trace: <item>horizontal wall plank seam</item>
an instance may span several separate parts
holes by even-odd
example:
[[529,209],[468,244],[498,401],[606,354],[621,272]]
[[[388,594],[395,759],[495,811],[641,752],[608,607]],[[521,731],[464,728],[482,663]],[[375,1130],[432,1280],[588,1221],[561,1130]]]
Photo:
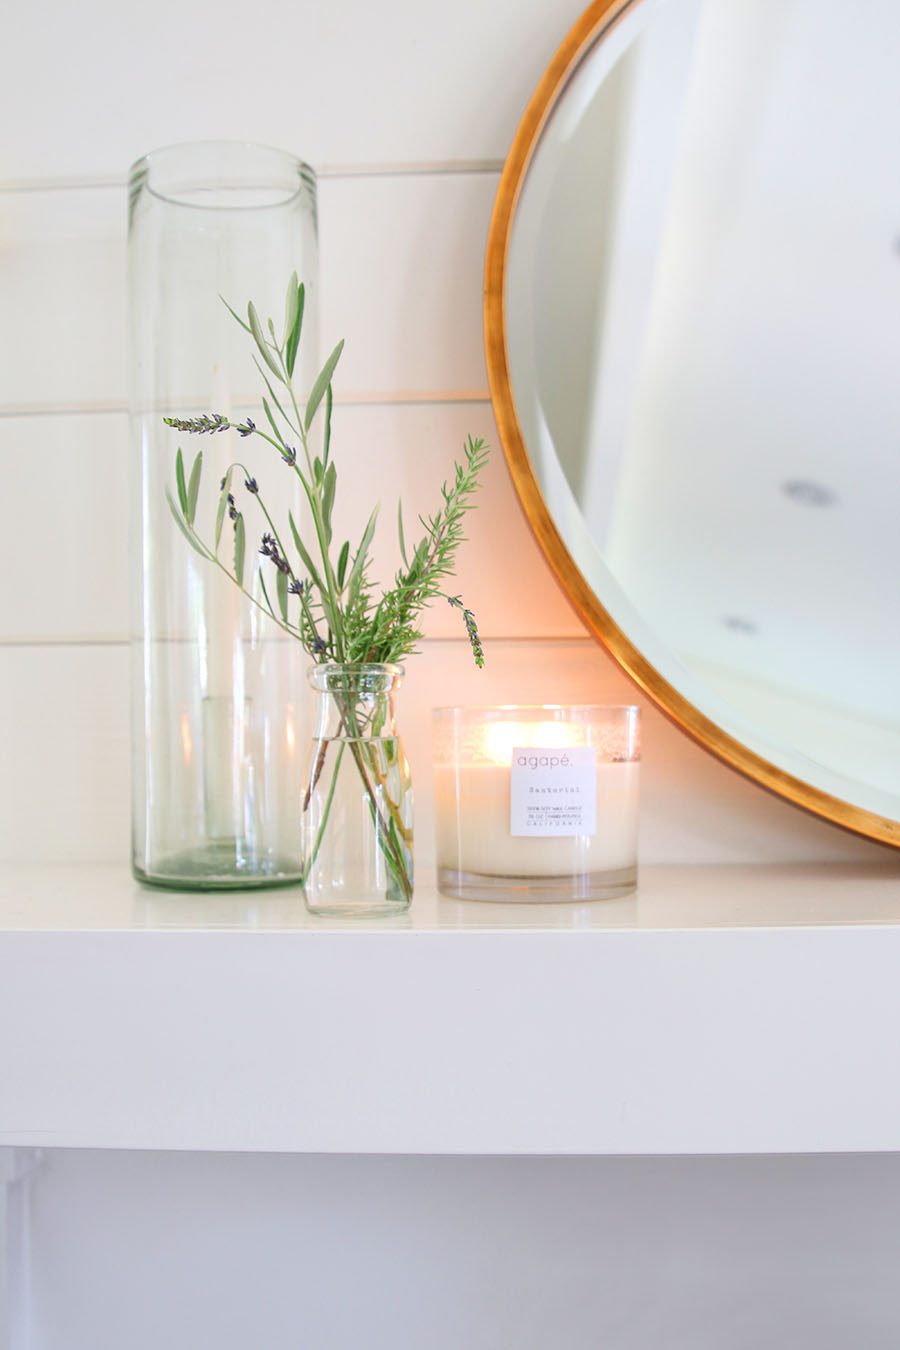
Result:
[[[502,172],[503,160],[428,161],[402,163],[327,165],[314,168],[317,178],[323,180],[461,175],[498,175]],[[32,193],[49,191],[110,190],[124,190],[127,186],[127,178],[118,174],[74,177],[55,177],[0,181],[0,194]]]
[[[82,648],[86,649],[107,648],[120,649],[129,647],[131,639],[123,637],[73,637],[0,635],[0,649],[61,649]],[[589,636],[555,636],[551,634],[537,635],[530,634],[514,635],[505,634],[501,636],[490,635],[490,646],[526,644],[530,647],[583,647],[596,648],[595,640]],[[440,645],[468,648],[469,642],[467,637],[426,637],[421,640],[420,648],[433,648]]]
[[[490,395],[487,389],[466,389],[462,390],[429,390],[353,391],[335,394],[335,405],[351,407],[380,406],[435,406],[453,404],[490,404]],[[55,416],[71,416],[128,413],[128,404],[122,399],[74,401],[0,405],[0,418]],[[248,402],[254,398],[248,394]]]

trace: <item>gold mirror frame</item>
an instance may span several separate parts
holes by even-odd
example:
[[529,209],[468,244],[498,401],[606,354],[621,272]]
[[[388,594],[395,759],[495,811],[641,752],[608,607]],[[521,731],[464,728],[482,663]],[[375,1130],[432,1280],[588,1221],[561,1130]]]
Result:
[[486,357],[490,390],[501,442],[518,496],[538,543],[579,616],[630,677],[676,725],[723,762],[784,799],[861,836],[900,848],[900,822],[851,804],[785,771],[750,749],[711,720],[659,673],[608,613],[574,561],[546,505],[519,425],[512,388],[507,347],[505,300],[509,246],[519,196],[546,122],[586,52],[609,34],[625,14],[642,0],[595,0],[575,24],[555,54],[530,101],[519,126],[503,170],[491,220],[485,261],[484,318]]

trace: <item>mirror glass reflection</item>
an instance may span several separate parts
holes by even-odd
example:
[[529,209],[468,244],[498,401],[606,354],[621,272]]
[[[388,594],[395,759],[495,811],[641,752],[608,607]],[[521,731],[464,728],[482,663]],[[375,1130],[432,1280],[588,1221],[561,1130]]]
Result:
[[510,235],[504,302],[511,386],[519,424],[543,497],[572,558],[608,613],[667,681],[728,733],[787,773],[869,811],[900,819],[900,195],[895,153],[900,133],[900,7],[895,0],[647,0],[635,1],[614,26],[594,41],[566,82],[539,139],[524,180]]

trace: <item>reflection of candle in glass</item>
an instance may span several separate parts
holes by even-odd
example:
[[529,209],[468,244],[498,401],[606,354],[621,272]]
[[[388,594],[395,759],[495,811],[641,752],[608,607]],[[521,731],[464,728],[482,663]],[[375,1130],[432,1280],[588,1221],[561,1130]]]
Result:
[[[247,696],[241,639],[241,596],[235,584],[212,564],[202,565],[200,640],[203,691],[203,769],[205,829],[210,839],[242,841],[234,847],[252,846],[254,831],[254,794],[249,753],[250,700]],[[229,431],[209,436],[204,447],[204,479],[218,485],[236,455],[236,434]],[[231,419],[231,400],[221,366],[213,367],[210,411]],[[200,532],[203,539],[214,541],[219,492],[209,491],[204,501]],[[230,570],[233,558],[232,532],[226,515],[219,550],[223,562]]]
[[189,717],[187,712],[183,710],[180,721],[180,726],[182,746],[184,761],[185,765],[190,766],[192,758],[192,754],[193,748]]
[[435,714],[435,796],[439,888],[446,893],[474,898],[539,898],[582,898],[620,893],[633,887],[636,874],[639,774],[636,708],[438,709]]

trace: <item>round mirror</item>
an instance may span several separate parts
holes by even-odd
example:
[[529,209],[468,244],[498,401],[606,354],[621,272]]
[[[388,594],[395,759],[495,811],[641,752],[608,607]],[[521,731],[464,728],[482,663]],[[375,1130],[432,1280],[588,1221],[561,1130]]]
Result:
[[900,847],[900,380],[900,187],[893,167],[899,124],[900,6],[889,0],[596,0],[569,34],[530,102],[504,169],[487,246],[485,309],[487,360],[499,430],[516,487],[537,538],[582,617],[639,685],[692,736],[733,766],[790,800],[862,834]]

